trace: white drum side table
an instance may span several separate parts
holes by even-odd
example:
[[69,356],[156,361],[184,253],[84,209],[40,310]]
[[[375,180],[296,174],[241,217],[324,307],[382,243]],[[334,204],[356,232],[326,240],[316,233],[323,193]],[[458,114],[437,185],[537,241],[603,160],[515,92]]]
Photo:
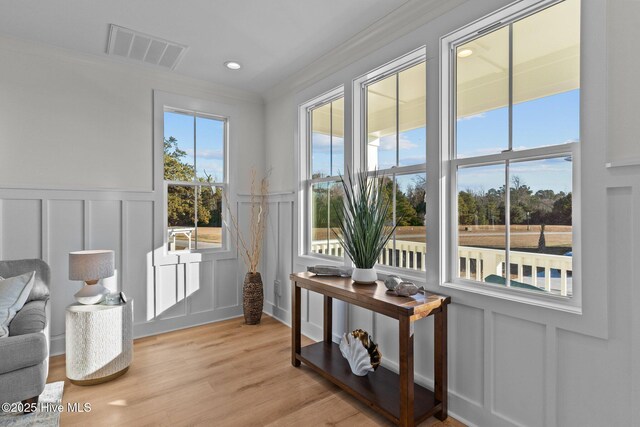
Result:
[[124,304],[118,305],[110,305],[100,304],[94,305],[72,304],[66,308],[66,375],[73,384],[84,385],[91,385],[106,382],[123,375],[128,369],[133,357],[133,299]]

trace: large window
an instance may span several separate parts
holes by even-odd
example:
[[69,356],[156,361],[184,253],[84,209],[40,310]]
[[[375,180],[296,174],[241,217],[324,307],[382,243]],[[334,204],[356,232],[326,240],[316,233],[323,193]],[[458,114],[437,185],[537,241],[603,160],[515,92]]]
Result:
[[449,93],[444,89],[443,132],[445,136],[444,167],[450,184],[445,213],[448,219],[449,243],[447,273],[445,280],[471,287],[486,286],[493,289],[511,288],[537,295],[571,296],[573,292],[572,274],[574,253],[577,183],[580,131],[580,0],[546,1],[540,6],[527,1],[510,9],[507,15],[490,17],[443,39],[443,83],[449,87]]
[[370,75],[361,83],[364,108],[363,126],[367,129],[363,132],[364,161],[369,172],[377,170],[384,176],[383,187],[387,198],[391,200],[393,208],[389,215],[388,224],[398,226],[380,257],[379,264],[415,270],[425,270],[426,244],[426,64],[423,56],[419,53],[411,58],[402,58],[393,64],[392,70],[381,70],[380,75]]
[[168,252],[213,249],[223,247],[223,230],[222,226],[223,194],[226,184],[226,156],[227,122],[225,118],[195,112],[164,108],[164,176],[166,191],[166,207]]
[[319,100],[307,109],[306,113],[309,147],[307,195],[309,195],[309,222],[310,245],[308,249],[310,253],[334,256],[343,256],[342,249],[335,235],[337,228],[337,218],[335,214],[336,207],[340,207],[343,202],[342,196],[343,192],[339,177],[344,170],[344,96],[334,94]]

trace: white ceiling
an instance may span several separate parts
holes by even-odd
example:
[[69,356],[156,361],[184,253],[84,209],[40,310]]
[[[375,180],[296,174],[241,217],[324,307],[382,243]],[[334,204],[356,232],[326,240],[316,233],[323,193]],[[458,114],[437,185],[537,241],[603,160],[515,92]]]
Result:
[[[288,76],[301,69],[404,4],[415,0],[149,0],[3,0],[0,4],[0,32],[10,36],[32,40],[88,54],[107,57],[106,52],[109,24],[115,24],[189,46],[188,50],[175,72],[199,79],[262,93]],[[234,72],[222,67],[226,60],[236,60],[243,64],[243,70]]]

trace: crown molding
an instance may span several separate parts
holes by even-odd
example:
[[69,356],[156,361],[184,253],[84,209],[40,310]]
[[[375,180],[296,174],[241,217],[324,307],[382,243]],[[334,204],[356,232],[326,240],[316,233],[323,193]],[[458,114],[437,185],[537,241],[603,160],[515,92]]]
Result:
[[469,0],[410,0],[404,4],[358,33],[348,40],[319,58],[307,66],[282,80],[263,94],[266,103],[285,94],[305,87],[333,73],[337,70],[366,56],[427,23],[464,3]]
[[133,63],[112,57],[89,54],[30,40],[19,38],[5,34],[0,34],[0,50],[5,50],[24,55],[36,56],[53,60],[73,62],[103,68],[109,68],[116,72],[127,72],[139,75],[146,79],[180,85],[186,89],[199,92],[206,96],[263,105],[264,101],[262,96],[258,93],[235,88],[189,77],[171,71],[159,69],[152,69],[142,64]]

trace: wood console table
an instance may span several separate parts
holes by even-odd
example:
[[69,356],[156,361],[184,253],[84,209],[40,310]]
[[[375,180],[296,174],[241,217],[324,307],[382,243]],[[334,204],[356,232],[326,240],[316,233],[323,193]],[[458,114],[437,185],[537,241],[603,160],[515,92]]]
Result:
[[[450,302],[450,297],[433,294],[418,294],[412,297],[400,297],[386,293],[386,288],[380,280],[374,285],[356,285],[350,278],[322,277],[306,272],[291,274],[292,292],[292,365],[298,367],[302,361],[311,368],[398,425],[413,426],[432,416],[442,420],[447,419],[447,306]],[[362,377],[352,374],[348,362],[343,358],[338,345],[332,342],[332,302],[334,298],[399,320],[399,375],[381,366],[374,372]],[[414,322],[431,315],[435,315],[434,353],[434,376],[435,388],[434,392],[414,383],[414,361],[413,356]],[[301,287],[324,295],[324,322],[323,341],[301,348]]]

